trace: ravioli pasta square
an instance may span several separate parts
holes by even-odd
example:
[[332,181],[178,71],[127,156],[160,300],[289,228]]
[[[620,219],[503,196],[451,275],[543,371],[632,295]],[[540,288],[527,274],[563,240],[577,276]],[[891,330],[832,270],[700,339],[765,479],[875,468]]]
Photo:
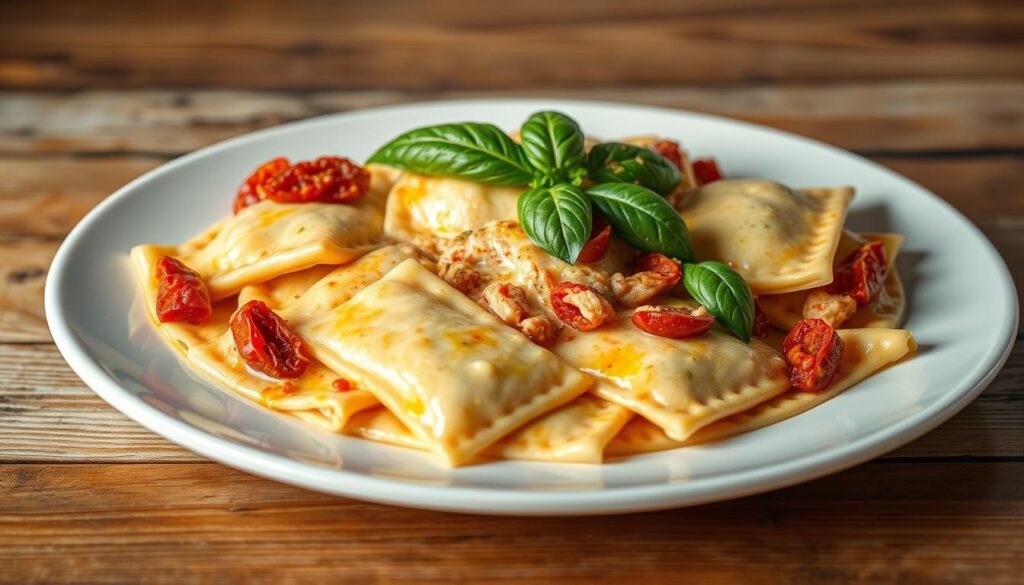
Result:
[[571,367],[500,321],[416,262],[408,259],[380,280],[357,293],[350,301],[330,311],[327,316],[298,329],[317,357],[333,369],[375,394],[441,461],[449,465],[461,465],[522,424],[577,397],[591,385],[589,377]]
[[392,189],[387,202],[384,226],[385,234],[394,239],[407,242],[419,242],[433,238],[450,239],[467,230],[475,230],[493,220],[515,220],[517,216],[517,202],[523,188],[488,185],[455,178],[428,176],[405,172]]
[[211,317],[208,322],[201,324],[193,324],[182,322],[161,323],[157,317],[156,302],[159,286],[155,274],[157,263],[168,251],[169,247],[149,246],[136,246],[130,254],[136,278],[142,289],[142,297],[149,319],[165,339],[169,341],[173,349],[182,354],[192,346],[213,340],[227,330],[230,318],[236,308],[236,302],[234,298],[224,300],[213,304]]
[[795,416],[829,400],[884,368],[912,354],[916,347],[916,343],[910,331],[877,328],[873,329],[848,329],[837,331],[844,343],[844,353],[838,374],[830,386],[821,392],[803,392],[792,389],[743,411],[715,422],[699,430],[685,441],[674,440],[648,421],[640,419],[633,420],[609,444],[606,451],[607,456],[615,456],[662,450],[720,440],[756,430]]
[[181,247],[160,247],[161,252],[179,259],[202,277],[208,288],[212,299],[217,300],[236,294],[246,285],[261,282],[283,274],[302,270],[321,264],[345,264],[381,245],[384,204],[391,184],[383,173],[371,173],[371,189],[362,197],[351,204],[311,203],[282,203],[266,200],[242,209]]
[[607,382],[595,386],[594,394],[635,412],[660,427],[673,439],[684,440],[703,426],[752,406],[788,389],[787,367],[774,350],[756,339],[748,345],[716,328],[699,337],[678,340],[652,336],[641,331],[631,324],[628,314],[620,314],[613,323],[594,331],[576,334],[555,344],[551,350],[571,364]]
[[[844,230],[836,252],[834,264],[838,265],[852,252],[870,241],[879,240],[883,242],[888,268],[888,272],[882,288],[872,301],[859,309],[847,320],[841,326],[845,328],[893,328],[899,326],[905,309],[905,296],[901,280],[894,265],[904,238],[898,234],[878,233],[868,233],[858,234]],[[803,307],[810,291],[796,291],[779,295],[766,295],[758,298],[757,303],[771,324],[787,331],[803,318]]]
[[812,288],[830,283],[832,279],[832,262],[850,201],[854,193],[850,187],[793,190],[776,182],[746,179],[717,181],[691,191],[684,197],[678,208],[689,229],[696,255],[699,260],[717,260],[728,264],[746,280],[755,294],[775,294]]
[[[526,424],[484,451],[483,456],[503,459],[569,463],[601,463],[606,446],[634,415],[631,411],[599,398],[588,392],[572,401]],[[384,407],[359,413],[352,417],[343,432],[350,435],[395,445],[424,450],[426,446],[400,421]]]
[[[207,378],[271,409],[288,412],[327,430],[339,432],[354,413],[380,404],[373,394],[358,386],[345,391],[336,391],[332,385],[339,375],[313,358],[300,378],[284,381],[268,379],[249,370],[237,350],[232,333],[228,330],[214,340],[192,347],[187,354],[188,358]],[[416,249],[405,245],[393,245],[373,251],[350,264],[336,268],[325,274],[322,266],[283,276],[245,289],[239,295],[239,304],[254,300],[264,301],[284,318],[292,328],[298,328],[329,308],[342,304],[363,288],[406,259],[420,257]]]
[[588,392],[569,403],[525,425],[488,449],[486,455],[508,459],[576,463],[601,463],[606,446],[611,440],[634,415],[631,411]]

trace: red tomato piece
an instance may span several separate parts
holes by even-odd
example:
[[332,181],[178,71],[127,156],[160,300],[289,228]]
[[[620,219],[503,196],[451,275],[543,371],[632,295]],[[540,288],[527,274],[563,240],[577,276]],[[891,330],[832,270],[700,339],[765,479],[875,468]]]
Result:
[[683,159],[680,145],[677,141],[662,140],[653,143],[648,148],[664,157],[674,164],[678,169],[683,170]]
[[239,188],[234,205],[234,213],[238,213],[241,209],[259,202],[264,198],[259,192],[259,187],[267,182],[273,177],[289,168],[291,162],[286,158],[280,157],[265,163],[256,169],[253,174],[248,177]]
[[586,285],[570,282],[562,282],[554,288],[550,296],[550,301],[553,309],[558,318],[569,326],[581,331],[589,331],[597,328],[613,315],[614,311],[610,303],[596,290]]
[[339,393],[346,392],[352,390],[352,385],[350,381],[346,379],[342,378],[338,378],[333,381],[331,386],[334,391]]
[[771,328],[770,322],[768,320],[766,315],[755,302],[755,316],[753,324],[753,336],[761,338],[767,337],[770,334]]
[[844,343],[832,326],[820,319],[806,319],[797,323],[784,340],[783,349],[790,372],[790,380],[793,387],[803,392],[818,392],[829,386],[838,374],[844,349]]
[[637,258],[634,262],[634,267],[637,272],[650,272],[656,274],[664,282],[664,290],[668,290],[676,285],[682,277],[682,272],[679,264],[670,258],[660,253],[647,253]]
[[607,250],[610,240],[611,228],[606,219],[602,216],[595,214],[593,217],[593,225],[590,237],[582,249],[577,258],[577,263],[589,263],[596,262],[602,259]]
[[859,307],[866,305],[876,298],[878,293],[883,288],[887,272],[887,268],[884,245],[882,241],[877,240],[868,243],[849,255],[840,266],[835,269],[833,282],[826,287],[826,293],[837,295],[847,295],[854,299]]
[[718,166],[717,162],[713,159],[700,159],[692,162],[691,165],[699,187],[707,184],[724,178]]
[[272,177],[257,187],[258,193],[265,198],[284,203],[297,203],[317,201],[331,203],[345,203],[353,201],[365,194],[370,184],[370,174],[365,169],[346,158],[329,156],[324,156],[311,161],[303,161],[295,164]]
[[693,310],[683,307],[651,306],[644,306],[636,309],[631,318],[632,323],[642,330],[653,335],[675,339],[687,338],[700,335],[709,330],[715,324],[715,318],[703,306]]
[[253,369],[275,378],[299,378],[307,368],[309,361],[305,355],[301,340],[292,331],[285,320],[276,314],[262,301],[252,300],[241,307],[231,318],[230,326],[237,350],[246,363]]
[[198,273],[176,259],[165,256],[160,259],[156,266],[156,276],[158,283],[156,310],[159,321],[163,323],[176,322],[185,322],[193,324],[201,324],[208,321],[212,313],[212,307],[208,289]]

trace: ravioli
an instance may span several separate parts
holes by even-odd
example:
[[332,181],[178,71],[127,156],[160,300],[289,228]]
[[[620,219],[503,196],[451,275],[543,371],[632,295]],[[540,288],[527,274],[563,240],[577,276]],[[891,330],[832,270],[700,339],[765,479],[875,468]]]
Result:
[[388,237],[404,242],[421,243],[432,238],[450,239],[465,231],[477,229],[493,220],[515,220],[517,216],[517,201],[524,188],[489,185],[455,178],[419,175],[414,173],[405,173],[392,189],[387,202],[384,230]]
[[434,453],[438,460],[448,465],[461,465],[522,424],[575,398],[591,386],[591,379],[503,323],[416,262],[408,259],[381,279],[311,324],[297,327],[301,336],[308,341],[315,356],[338,372],[370,391]]
[[378,405],[377,399],[371,394],[357,387],[346,391],[336,391],[332,386],[332,382],[341,377],[316,360],[311,360],[303,375],[296,379],[277,380],[256,374],[248,368],[238,353],[231,333],[227,332],[213,341],[193,347],[187,353],[188,358],[206,378],[270,409],[294,414],[303,413],[302,419],[332,432],[340,431],[353,413]]
[[[358,386],[344,391],[336,391],[331,384],[340,376],[314,358],[300,378],[289,380],[277,380],[255,373],[247,367],[238,352],[231,331],[226,331],[214,340],[192,347],[186,356],[205,377],[271,409],[288,412],[327,430],[339,432],[354,413],[379,405],[379,401],[370,393]],[[375,281],[404,260],[420,256],[416,249],[405,245],[393,245],[373,251],[350,264],[336,268],[324,275],[321,267],[282,276],[265,283],[246,288],[239,294],[240,304],[254,299],[264,301],[296,330],[316,316],[348,300],[361,289]]]
[[371,175],[371,187],[365,195],[352,204],[308,203],[282,203],[266,200],[241,210],[180,247],[159,247],[160,253],[175,257],[200,274],[208,288],[212,299],[217,300],[236,294],[246,285],[265,281],[277,276],[323,264],[345,264],[381,245],[385,201],[391,185],[384,172],[375,170]]
[[720,440],[762,428],[802,413],[836,396],[884,368],[911,354],[917,347],[911,332],[903,330],[874,328],[870,329],[846,329],[838,331],[845,344],[842,364],[836,379],[824,392],[812,393],[790,390],[744,411],[720,420],[703,428],[684,441],[673,440],[654,424],[642,419],[633,420],[608,445],[606,455],[615,456],[662,450]]
[[508,459],[574,463],[601,463],[606,446],[611,440],[634,415],[632,411],[587,393],[567,404],[527,424],[487,450],[485,455]]
[[175,323],[160,323],[156,310],[156,302],[159,286],[155,274],[157,262],[165,255],[165,248],[154,246],[137,246],[130,252],[136,276],[141,286],[143,300],[148,316],[156,328],[171,344],[172,348],[181,353],[186,352],[192,346],[212,340],[227,330],[230,318],[236,308],[236,299],[230,298],[213,304],[211,318],[205,324]]
[[639,414],[664,430],[668,436],[681,441],[714,421],[739,412],[785,391],[789,387],[785,363],[773,349],[757,340],[747,344],[716,328],[699,337],[677,340],[653,336],[640,331],[630,321],[628,313],[621,313],[612,323],[587,333],[578,332],[556,343],[551,350],[571,364],[608,383],[595,385],[596,395]]
[[725,262],[743,276],[755,294],[777,294],[822,286],[832,281],[832,262],[839,240],[848,207],[854,193],[850,187],[793,190],[774,181],[742,179],[717,181],[688,192],[677,207],[689,229],[697,259]]
[[[635,414],[630,411],[599,398],[590,393],[585,393],[567,404],[535,419],[485,450],[484,457],[514,460],[571,463],[602,463],[605,448]],[[403,447],[424,450],[426,446],[401,421],[384,407],[359,412],[350,419],[343,432],[349,435]]]
[[[846,321],[839,325],[844,328],[893,328],[899,326],[905,309],[905,296],[900,278],[895,267],[895,262],[904,238],[898,234],[874,233],[857,234],[849,231],[844,231],[835,255],[834,265],[838,265],[852,252],[870,241],[879,240],[883,241],[888,267],[888,272],[882,289],[874,300],[866,306],[860,308]],[[778,295],[766,295],[758,298],[757,303],[771,324],[787,331],[803,318],[803,308],[810,290],[805,290]]]

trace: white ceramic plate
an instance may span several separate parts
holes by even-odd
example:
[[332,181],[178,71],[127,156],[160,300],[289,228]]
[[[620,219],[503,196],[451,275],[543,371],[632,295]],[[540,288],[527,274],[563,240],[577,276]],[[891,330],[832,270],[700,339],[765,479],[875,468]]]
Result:
[[[959,411],[990,382],[1010,352],[1018,321],[1015,291],[1003,261],[979,231],[943,201],[914,183],[864,159],[814,141],[754,125],[699,114],[619,104],[552,100],[477,100],[406,105],[323,117],[250,134],[189,154],[140,177],[101,203],[71,232],[55,257],[46,286],[46,311],[55,342],[75,372],[111,405],[165,438],[231,467],[310,489],[384,503],[454,511],[511,514],[588,514],[659,509],[732,498],[812,479],[868,460],[914,439]],[[453,470],[438,469],[426,454],[325,433],[190,378],[150,326],[129,268],[128,250],[137,243],[180,243],[228,213],[238,184],[259,163],[280,155],[301,159],[331,153],[363,160],[382,142],[410,128],[444,122],[478,119],[513,130],[534,110],[560,109],[575,117],[589,134],[606,138],[650,133],[679,138],[694,155],[715,155],[729,177],[766,177],[796,186],[853,184],[859,191],[848,221],[854,229],[899,232],[906,236],[906,251],[898,261],[910,301],[906,326],[915,333],[922,350],[912,359],[887,370],[813,410],[779,424],[720,443],[633,457],[596,466],[501,462]]]

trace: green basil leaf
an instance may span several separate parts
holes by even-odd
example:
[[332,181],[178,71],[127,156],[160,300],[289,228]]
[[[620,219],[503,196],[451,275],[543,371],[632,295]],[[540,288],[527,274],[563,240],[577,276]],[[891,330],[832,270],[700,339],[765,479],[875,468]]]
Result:
[[595,206],[610,223],[615,234],[629,245],[644,251],[661,253],[684,262],[693,261],[692,243],[686,226],[681,217],[661,196],[647,188],[630,183],[606,183],[590,187],[586,192]]
[[587,166],[589,178],[596,183],[621,182],[639,184],[662,195],[670,194],[680,183],[683,178],[678,168],[670,161],[655,151],[630,144],[616,143],[601,143],[593,147],[588,155]]
[[721,325],[745,342],[750,343],[755,312],[753,296],[750,288],[743,278],[728,266],[719,262],[708,261],[697,264],[687,264],[683,266],[685,287],[692,297],[705,307],[713,314]]
[[533,188],[523,193],[518,200],[517,209],[521,225],[530,239],[539,246],[551,254],[569,263],[574,263],[589,237],[592,226],[592,210],[590,201],[579,188],[564,182],[552,186]]
[[494,125],[478,123],[458,123],[433,126],[413,130],[399,136],[378,149],[366,162],[384,164],[423,174],[463,178],[484,183],[503,185],[525,185],[534,178],[534,173],[521,147]]
[[552,111],[541,111],[530,116],[521,128],[520,134],[522,147],[528,160],[532,166],[557,182],[568,182],[583,174],[585,153],[583,132],[577,122],[563,113]]

